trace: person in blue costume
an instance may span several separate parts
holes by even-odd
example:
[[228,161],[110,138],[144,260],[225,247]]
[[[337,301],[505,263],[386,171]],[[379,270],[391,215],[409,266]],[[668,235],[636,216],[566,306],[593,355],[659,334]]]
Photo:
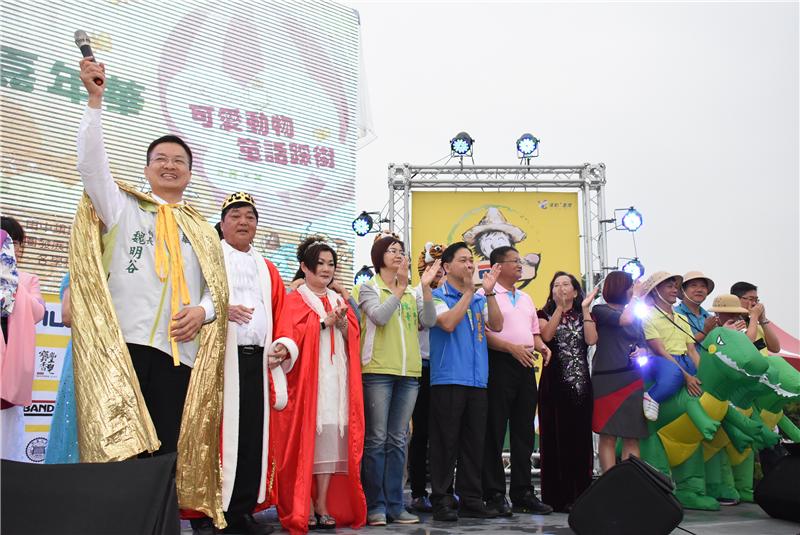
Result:
[[[64,464],[80,462],[77,429],[77,419],[75,401],[73,368],[72,361],[72,342],[71,337],[65,351],[64,361],[55,404],[55,408],[51,423],[49,438],[46,450],[45,464]],[[71,321],[69,298],[69,274],[67,273],[61,282],[60,291],[62,306],[62,322],[69,328]]]

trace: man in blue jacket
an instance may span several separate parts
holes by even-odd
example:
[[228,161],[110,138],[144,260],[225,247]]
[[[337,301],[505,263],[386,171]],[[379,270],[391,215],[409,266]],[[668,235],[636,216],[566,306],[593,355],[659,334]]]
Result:
[[[495,297],[494,288],[501,266],[496,264],[482,279],[483,295],[476,294],[473,282],[474,264],[472,253],[465,242],[458,242],[446,247],[441,259],[448,281],[432,293],[437,314],[437,322],[430,332],[430,366],[431,374],[430,411],[430,440],[431,496],[434,520],[455,521],[458,517],[493,518],[497,513],[486,507],[482,499],[481,477],[487,412],[488,352],[486,329],[496,332],[503,330],[503,318]],[[461,499],[457,510],[454,497],[448,490],[452,483],[457,459],[458,473],[455,489]]]

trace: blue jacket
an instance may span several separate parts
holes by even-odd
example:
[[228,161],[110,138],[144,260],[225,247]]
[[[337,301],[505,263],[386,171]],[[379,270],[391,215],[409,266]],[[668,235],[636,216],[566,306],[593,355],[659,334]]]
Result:
[[[457,325],[453,332],[449,333],[437,326],[430,328],[430,357],[431,385],[459,385],[482,388],[486,388],[488,379],[488,348],[486,336],[487,302],[483,295],[474,294],[468,312]],[[463,295],[447,282],[441,287],[433,290],[433,299],[436,306],[437,315],[452,309]]]

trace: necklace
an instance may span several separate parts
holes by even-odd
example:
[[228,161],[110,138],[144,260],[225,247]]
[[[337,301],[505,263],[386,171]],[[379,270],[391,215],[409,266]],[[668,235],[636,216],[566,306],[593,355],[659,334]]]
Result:
[[309,286],[309,288],[316,296],[321,297],[327,295],[327,289],[324,289],[320,292],[314,289]]

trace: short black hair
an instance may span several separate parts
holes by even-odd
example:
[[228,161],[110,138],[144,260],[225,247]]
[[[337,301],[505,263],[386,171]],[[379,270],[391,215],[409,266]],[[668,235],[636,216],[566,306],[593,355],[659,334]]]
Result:
[[461,241],[448,245],[447,247],[443,252],[441,258],[441,263],[451,263],[453,260],[457,251],[464,248],[470,250],[466,242]]
[[[324,236],[310,236],[299,245],[297,252],[297,258],[298,262],[304,263],[312,272],[316,273],[318,262],[321,252],[328,251],[332,254],[335,270],[338,266],[338,257],[336,251],[329,245],[325,241]],[[298,269],[294,279],[305,278],[302,269]]]
[[147,149],[146,160],[147,165],[150,165],[151,154],[157,145],[165,143],[172,143],[180,145],[186,152],[189,160],[188,164],[191,171],[192,167],[193,161],[192,151],[183,139],[175,135],[165,135],[151,142]]
[[730,289],[730,293],[738,297],[742,297],[746,293],[752,291],[757,291],[757,287],[749,282],[740,281],[733,284]]
[[11,238],[13,242],[16,242],[24,244],[26,237],[24,230],[20,223],[14,217],[2,215],[1,222],[2,230],[5,230]]
[[214,226],[215,231],[216,230],[220,240],[221,240],[224,238],[223,233],[221,227],[221,222],[217,222]]
[[519,253],[519,252],[515,247],[511,246],[501,246],[492,250],[489,260],[490,260],[490,266],[494,266],[495,264],[505,259],[505,257],[509,252],[513,251]]
[[239,202],[233,203],[225,208],[221,213],[221,220],[224,220],[226,214],[231,210],[236,208],[247,207],[253,208],[252,209],[257,221],[258,221],[259,217],[256,207],[252,204],[248,202],[241,201]]

